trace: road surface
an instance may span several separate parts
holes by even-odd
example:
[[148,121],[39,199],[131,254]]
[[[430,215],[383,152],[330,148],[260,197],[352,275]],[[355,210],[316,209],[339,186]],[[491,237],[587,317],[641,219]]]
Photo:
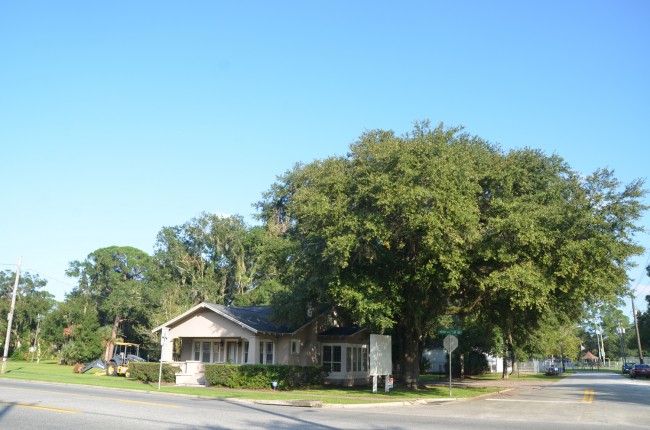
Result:
[[253,403],[82,386],[53,384],[0,378],[0,429],[93,429],[122,428],[143,430],[152,429],[289,429],[299,428],[320,429],[417,429],[500,430],[515,429],[538,430],[589,429],[631,429],[650,428],[650,381],[629,379],[620,375],[592,372],[573,375],[551,385],[519,388],[498,394],[473,399],[413,406],[360,406],[345,408],[303,408],[263,405]]

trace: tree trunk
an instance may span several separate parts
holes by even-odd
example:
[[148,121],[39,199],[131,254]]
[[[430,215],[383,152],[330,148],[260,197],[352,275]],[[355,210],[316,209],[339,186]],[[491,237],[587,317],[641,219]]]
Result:
[[508,379],[508,363],[507,359],[508,355],[508,344],[507,340],[504,339],[503,346],[502,367],[503,367],[502,372],[502,379]]
[[419,339],[413,334],[411,330],[405,329],[403,332],[403,349],[401,374],[404,384],[410,389],[419,389],[419,379],[420,371],[419,366],[420,362],[418,354],[419,348]]
[[104,358],[106,362],[112,358],[112,354],[114,343],[114,342],[117,338],[118,331],[119,327],[119,320],[120,322],[119,316],[115,316],[111,337],[111,340],[108,341],[106,347]]

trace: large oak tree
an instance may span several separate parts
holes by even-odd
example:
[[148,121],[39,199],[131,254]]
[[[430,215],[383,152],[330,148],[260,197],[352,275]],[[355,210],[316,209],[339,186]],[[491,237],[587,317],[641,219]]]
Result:
[[481,312],[486,321],[501,329],[509,347],[526,341],[527,334],[537,326],[545,312],[555,312],[561,321],[578,318],[585,302],[620,292],[626,281],[625,275],[629,257],[641,251],[630,239],[641,210],[642,183],[636,182],[622,189],[609,172],[598,172],[584,181],[557,156],[548,157],[538,151],[524,150],[507,153],[477,137],[469,136],[457,128],[431,127],[424,121],[403,137],[383,130],[365,132],[344,157],[332,157],[297,166],[279,178],[258,204],[263,221],[280,228],[293,247],[285,256],[285,285],[293,286],[277,296],[277,304],[283,316],[300,315],[311,303],[328,304],[347,310],[354,321],[381,331],[393,330],[403,347],[399,358],[403,380],[408,386],[417,387],[419,372],[419,346],[441,315]]

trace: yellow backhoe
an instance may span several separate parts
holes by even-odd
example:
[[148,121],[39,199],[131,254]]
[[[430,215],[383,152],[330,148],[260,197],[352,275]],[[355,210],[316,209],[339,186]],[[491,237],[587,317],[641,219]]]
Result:
[[129,379],[131,376],[129,368],[129,363],[134,361],[137,362],[144,362],[145,360],[139,356],[139,344],[120,342],[115,342],[114,345],[113,357],[106,364],[106,376],[112,376],[123,375]]

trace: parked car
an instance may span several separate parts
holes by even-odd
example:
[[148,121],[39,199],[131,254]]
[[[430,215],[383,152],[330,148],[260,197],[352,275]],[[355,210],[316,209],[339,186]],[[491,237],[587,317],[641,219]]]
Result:
[[622,373],[625,374],[629,374],[631,369],[633,368],[636,363],[631,362],[627,362],[623,364],[622,369]]
[[643,377],[650,378],[650,364],[635,364],[633,368],[630,371],[630,377],[632,378]]
[[551,376],[555,376],[560,374],[561,372],[562,374],[562,368],[559,368],[561,367],[554,365],[550,365],[552,366],[549,366],[546,372],[546,375]]

